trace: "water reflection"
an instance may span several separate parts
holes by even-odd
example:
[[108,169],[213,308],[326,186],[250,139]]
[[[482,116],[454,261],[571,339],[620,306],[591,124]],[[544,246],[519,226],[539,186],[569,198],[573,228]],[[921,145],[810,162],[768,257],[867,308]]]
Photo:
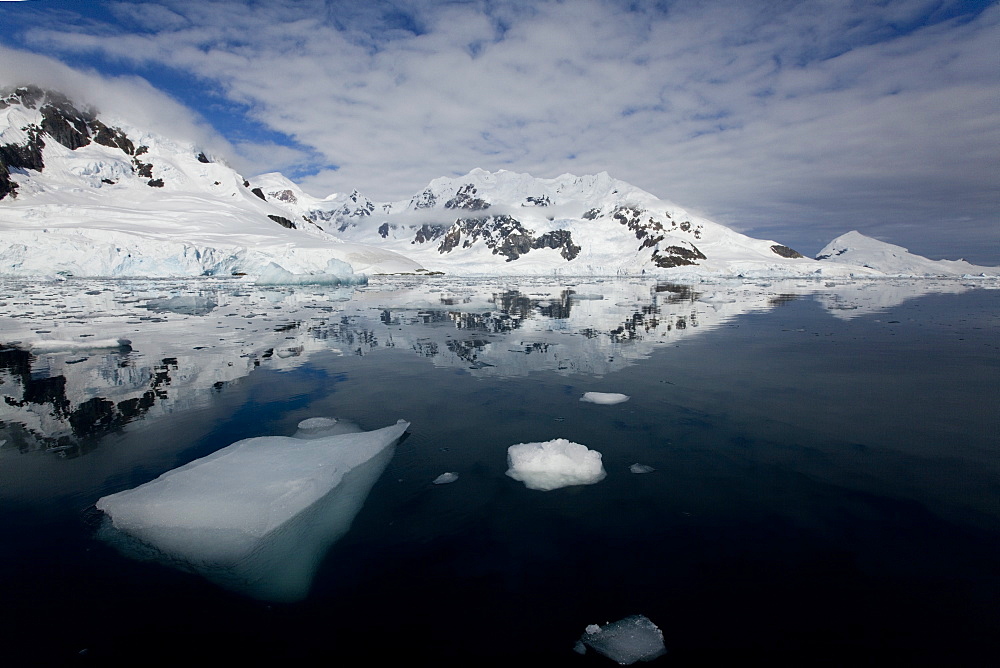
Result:
[[258,289],[236,281],[8,283],[0,284],[0,443],[17,451],[45,450],[65,458],[85,454],[101,437],[139,419],[176,418],[178,413],[202,405],[228,385],[262,367],[281,370],[303,365],[317,350],[364,356],[385,349],[406,349],[436,365],[494,377],[519,376],[541,371],[603,375],[644,360],[658,346],[678,343],[720,326],[745,313],[772,309],[797,299],[814,298],[835,317],[848,318],[885,309],[927,292],[962,292],[975,284],[958,281],[817,282],[800,280],[757,283],[741,281],[683,284],[637,280],[522,280],[515,288],[498,280],[465,281],[394,278],[355,288]]

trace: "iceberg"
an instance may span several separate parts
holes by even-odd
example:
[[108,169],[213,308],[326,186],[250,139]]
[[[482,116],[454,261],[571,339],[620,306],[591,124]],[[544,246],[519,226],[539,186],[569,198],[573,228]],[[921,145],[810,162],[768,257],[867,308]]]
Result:
[[651,661],[666,653],[662,632],[652,621],[642,615],[634,615],[621,620],[601,626],[594,624],[588,626],[576,647],[576,651],[583,653],[589,647],[622,665],[629,665],[639,661]]
[[457,473],[451,472],[445,472],[434,479],[432,483],[436,485],[448,484],[456,481],[459,477]]
[[100,534],[128,557],[150,559],[196,573],[223,587],[262,600],[281,602],[301,601],[308,594],[317,567],[330,546],[345,534],[389,460],[410,423],[401,420],[389,427],[367,432],[343,432],[346,425],[335,420],[325,423],[314,418],[299,424],[300,437],[265,436],[241,440],[201,459],[172,470],[139,487],[102,497],[96,505],[107,517]]
[[580,401],[598,404],[611,405],[626,402],[631,398],[627,395],[618,393],[587,392],[581,397]]
[[565,439],[556,439],[548,442],[516,444],[508,448],[508,476],[525,484],[526,488],[544,491],[549,491],[566,486],[594,484],[604,479],[606,473],[603,467],[601,453]]

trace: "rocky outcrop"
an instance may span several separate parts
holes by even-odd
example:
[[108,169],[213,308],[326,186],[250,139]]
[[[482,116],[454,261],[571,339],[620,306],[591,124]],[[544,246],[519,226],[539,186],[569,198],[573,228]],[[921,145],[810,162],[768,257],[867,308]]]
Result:
[[445,203],[444,207],[447,209],[461,209],[473,211],[489,209],[490,203],[477,197],[477,188],[472,184],[466,184],[460,188],[456,195]]
[[468,248],[480,240],[495,254],[505,257],[507,262],[513,261],[534,249],[547,248],[559,250],[562,257],[567,260],[573,260],[582,249],[573,243],[571,233],[566,230],[556,230],[537,237],[517,220],[505,214],[494,216],[459,219],[448,230],[438,248],[441,254],[447,253],[459,247]]
[[[6,108],[16,104],[38,111],[42,118],[41,123],[23,128],[29,138],[28,143],[0,145],[0,199],[16,193],[17,186],[10,176],[10,169],[29,169],[40,171],[44,169],[42,150],[45,146],[43,137],[48,137],[69,149],[74,150],[88,145],[92,142],[120,150],[131,157],[141,155],[146,147],[136,149],[132,141],[118,128],[109,127],[97,118],[92,109],[79,109],[67,98],[61,94],[27,85],[0,93],[0,108]],[[148,184],[154,187],[162,187],[162,179],[154,179],[152,173],[153,165],[133,158],[134,169],[140,177],[149,179]]]

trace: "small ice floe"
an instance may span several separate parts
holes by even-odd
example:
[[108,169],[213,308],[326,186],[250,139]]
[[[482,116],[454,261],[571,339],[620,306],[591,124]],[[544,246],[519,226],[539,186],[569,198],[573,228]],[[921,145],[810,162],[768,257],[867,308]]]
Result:
[[631,398],[628,395],[617,393],[587,392],[581,397],[580,401],[605,405],[610,405],[622,403],[627,401]]
[[433,480],[433,484],[437,485],[441,485],[451,483],[456,481],[459,477],[457,473],[451,472],[445,472]]
[[82,341],[56,340],[41,340],[30,343],[28,346],[32,352],[67,352],[84,350],[120,348],[125,348],[131,345],[131,340],[123,338],[117,338],[115,339],[89,339]]
[[565,439],[556,439],[548,442],[516,444],[508,448],[508,476],[524,483],[527,488],[544,491],[548,491],[567,486],[595,484],[605,478],[606,473],[603,467],[601,453]]
[[634,615],[621,620],[601,626],[594,624],[587,626],[585,632],[573,649],[583,655],[588,647],[622,665],[629,665],[639,661],[651,661],[666,653],[662,632],[655,624],[643,615]]
[[197,573],[223,587],[266,601],[299,601],[308,594],[314,575],[330,546],[346,533],[393,454],[395,445],[410,425],[405,420],[376,431],[330,434],[340,423],[306,421],[305,430],[330,427],[322,436],[309,438],[269,436],[240,440],[205,457],[172,470],[136,488],[101,497],[95,506],[107,515],[99,534],[127,556],[155,561]]
[[637,463],[633,463],[629,468],[630,472],[634,474],[644,474],[654,472],[656,469],[650,466]]

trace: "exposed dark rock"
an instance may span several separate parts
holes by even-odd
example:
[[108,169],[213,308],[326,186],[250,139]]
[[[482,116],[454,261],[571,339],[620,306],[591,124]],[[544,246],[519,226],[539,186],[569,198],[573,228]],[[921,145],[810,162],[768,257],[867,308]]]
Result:
[[462,209],[474,211],[488,209],[490,206],[489,202],[476,197],[477,191],[476,187],[472,184],[466,184],[460,188],[456,195],[445,204],[445,209]]
[[562,257],[568,261],[575,259],[581,251],[581,247],[572,243],[571,233],[567,230],[557,230],[543,234],[533,242],[533,248],[546,248],[559,249]]
[[251,192],[262,200],[266,201],[266,198],[261,188],[257,187],[256,187],[251,190]]
[[390,227],[388,223],[384,222],[383,224],[378,227],[378,232],[382,238],[387,238]]
[[543,196],[539,197],[529,196],[526,200],[525,206],[529,205],[534,206],[540,206],[542,207],[551,205],[551,202],[548,196]]
[[658,267],[665,268],[697,264],[696,260],[702,260],[707,259],[705,255],[689,243],[687,248],[676,245],[672,245],[662,249],[655,250],[652,254],[651,259]]
[[770,246],[771,251],[782,257],[791,259],[798,258],[803,258],[804,256],[796,251],[786,246],[778,244]]
[[436,203],[436,197],[430,189],[426,189],[419,196],[415,196],[411,201],[412,208],[419,209],[432,208]]
[[844,248],[839,250],[832,254],[817,255],[815,258],[817,260],[823,260],[828,259],[834,256],[838,256],[846,253],[848,249]]
[[41,172],[44,167],[42,151],[45,145],[44,141],[38,128],[29,126],[26,130],[30,140],[24,145],[12,144],[0,145],[0,200],[9,195],[16,195],[17,185],[10,177],[10,169],[30,169]]
[[444,235],[447,230],[446,226],[435,224],[423,224],[420,229],[416,232],[414,239],[411,243],[423,243],[432,241],[437,239]]
[[582,215],[582,218],[589,220],[593,220],[600,216],[601,216],[601,210],[597,208],[594,208],[589,210]]
[[204,152],[200,152],[197,156],[197,160],[202,163],[210,163],[211,161],[205,154]]
[[162,178],[158,178],[156,179],[151,179],[146,183],[151,187],[157,187],[161,188],[164,187],[164,182]]
[[133,158],[133,164],[138,176],[146,178],[152,178],[153,174],[152,175],[153,165],[150,163],[144,163],[136,158]]
[[108,127],[100,121],[95,119],[90,124],[91,131],[94,131],[93,139],[96,143],[113,148],[117,148],[129,155],[135,155],[135,148],[133,143],[120,129]]
[[537,238],[518,221],[506,214],[495,216],[488,216],[477,218],[459,219],[448,230],[438,248],[440,253],[450,252],[461,244],[463,248],[468,248],[481,239],[495,254],[504,256],[508,262],[515,260],[533,249],[544,248],[559,249],[561,256],[568,260],[575,258],[580,251],[580,247],[573,244],[570,231],[558,230],[544,234]]
[[281,216],[274,215],[272,214],[268,214],[268,218],[286,228],[291,229],[296,229],[296,225],[290,220]]

